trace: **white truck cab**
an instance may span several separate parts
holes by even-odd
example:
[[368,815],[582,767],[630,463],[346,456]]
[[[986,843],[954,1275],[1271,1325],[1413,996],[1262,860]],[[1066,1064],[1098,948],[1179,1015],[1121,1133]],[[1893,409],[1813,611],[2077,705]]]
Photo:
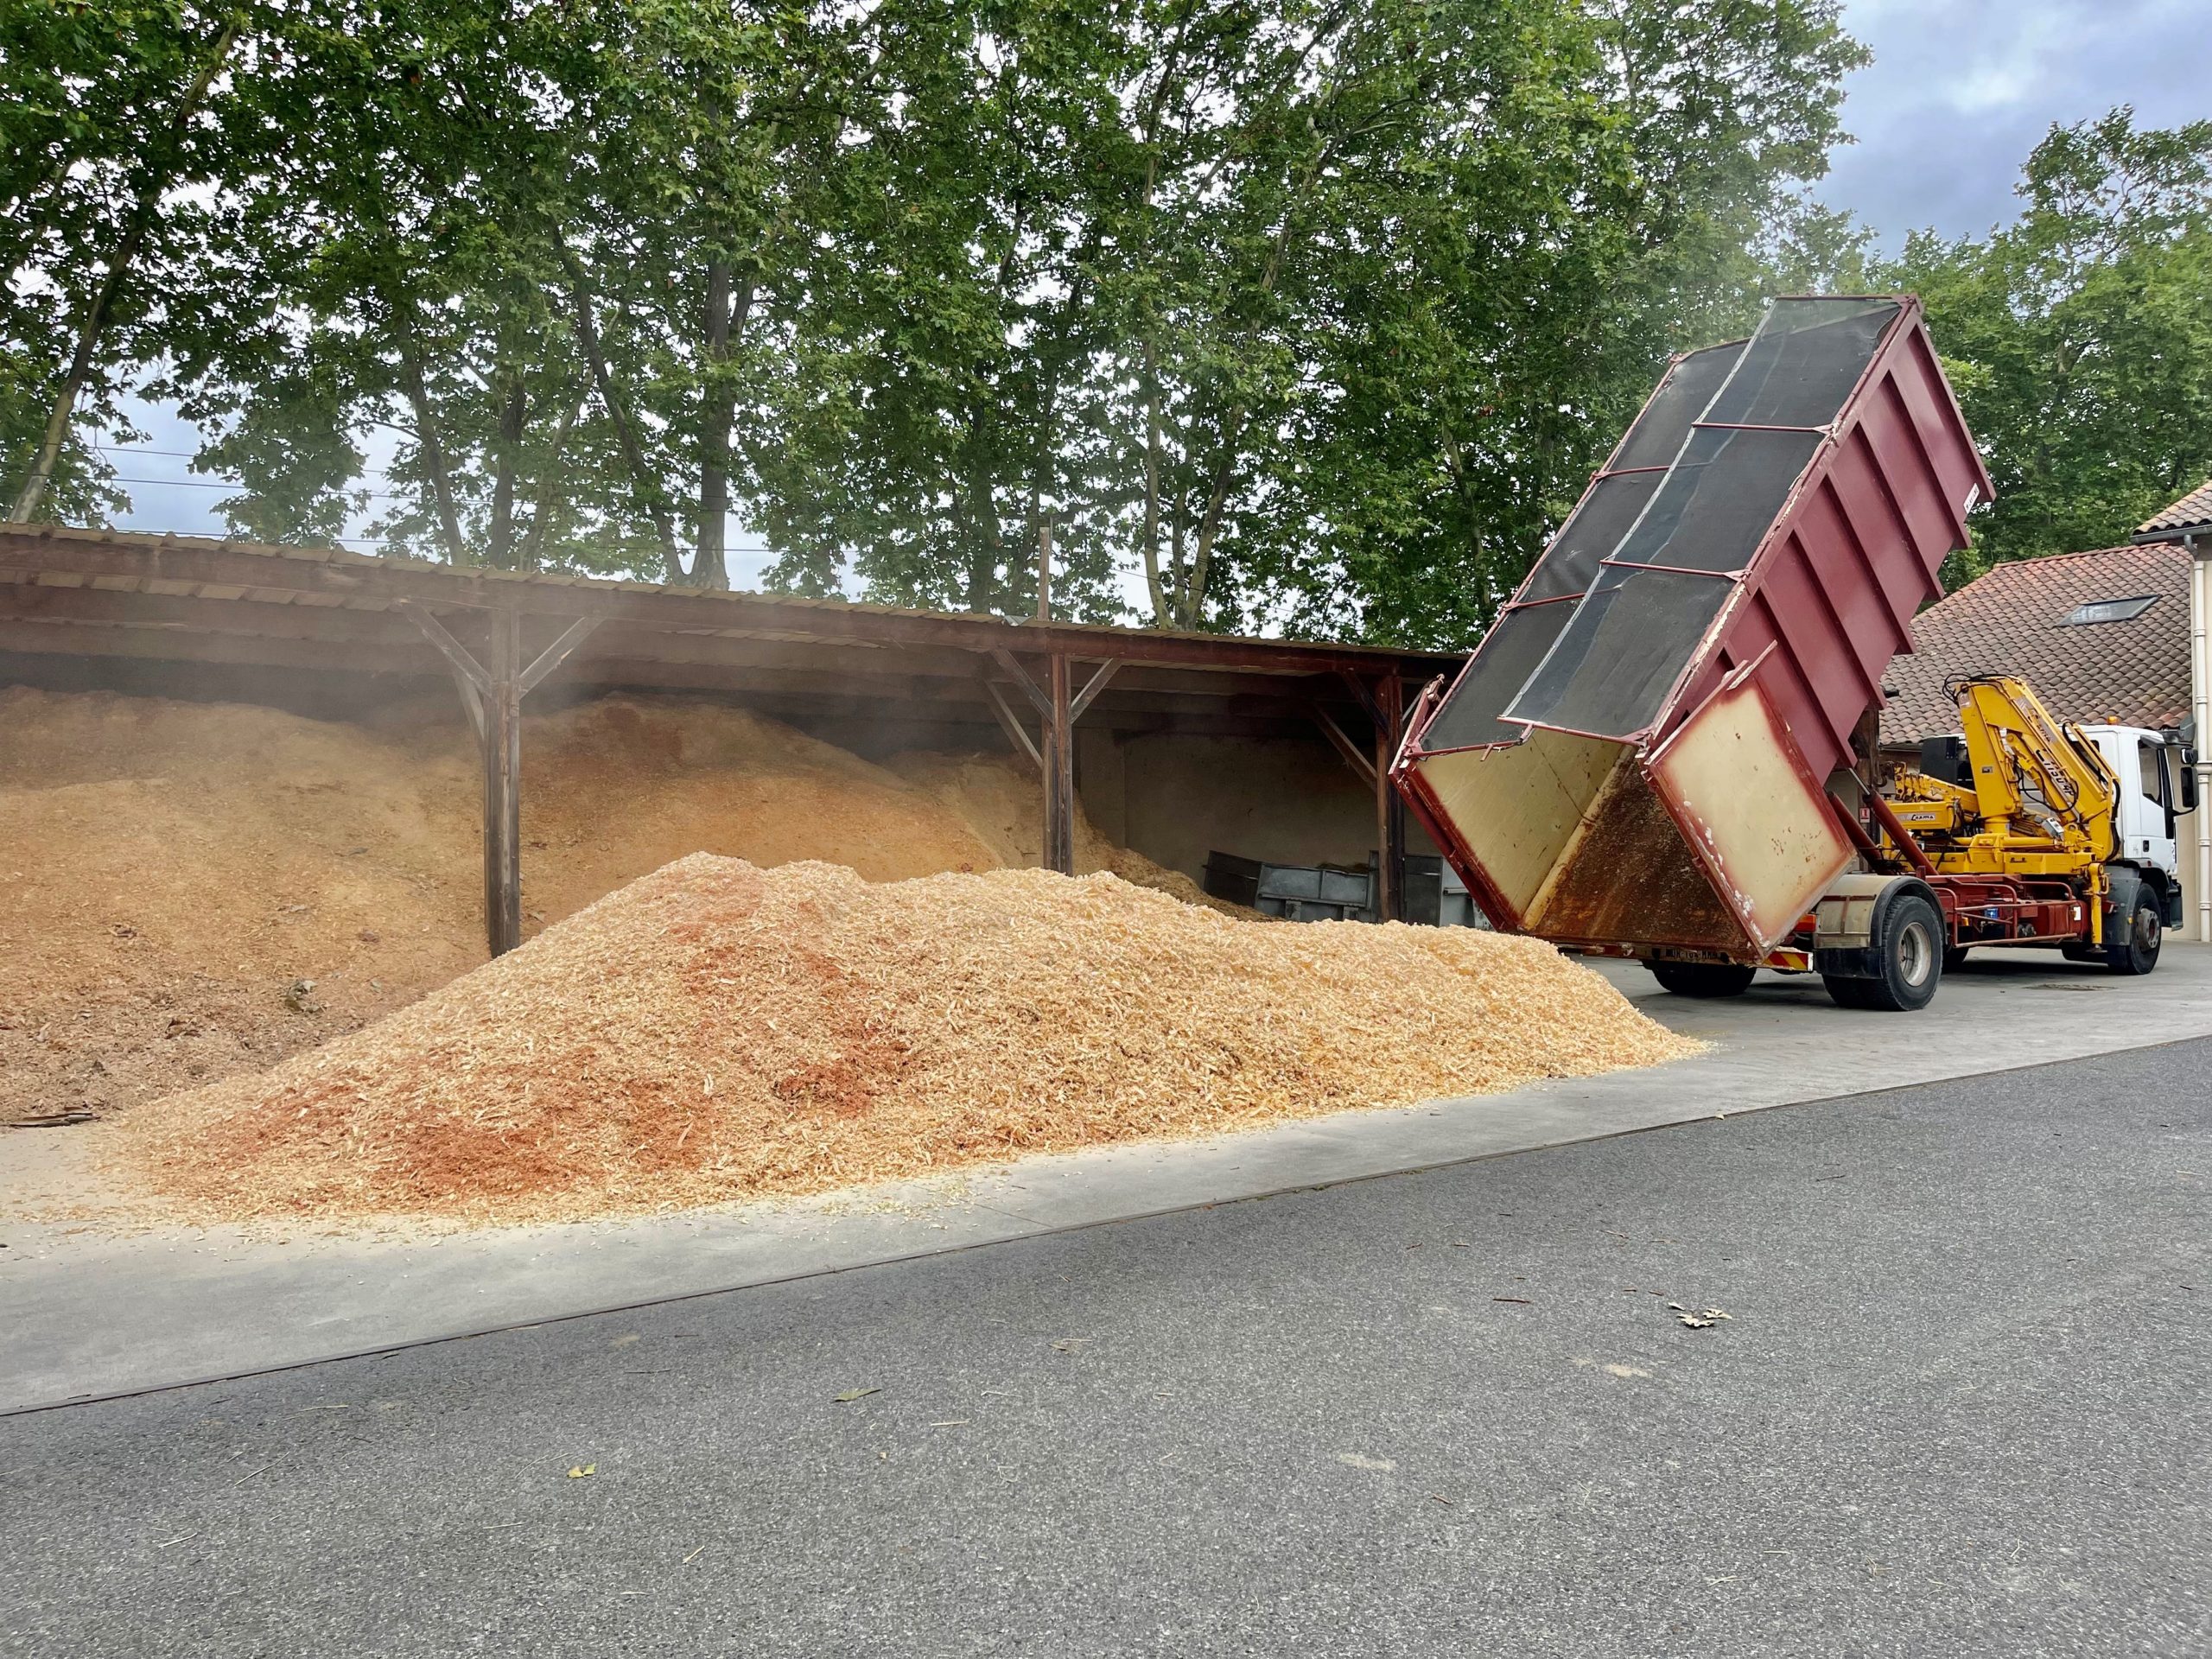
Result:
[[2180,882],[2176,817],[2196,807],[2194,759],[2183,747],[2177,734],[2129,726],[2083,724],[2080,728],[2112,767],[2120,783],[2114,828],[2115,861],[2162,872],[2170,897],[2167,925],[2179,925]]

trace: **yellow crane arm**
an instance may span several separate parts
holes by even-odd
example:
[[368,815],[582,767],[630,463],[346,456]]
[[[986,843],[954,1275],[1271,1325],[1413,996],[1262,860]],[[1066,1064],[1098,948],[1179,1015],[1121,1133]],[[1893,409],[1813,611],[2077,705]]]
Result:
[[2102,754],[2076,728],[2054,720],[2026,683],[2009,676],[1985,676],[1962,681],[1955,685],[1980,817],[1986,828],[2016,841],[2040,840],[2087,855],[2099,865],[2113,856],[2119,780]]

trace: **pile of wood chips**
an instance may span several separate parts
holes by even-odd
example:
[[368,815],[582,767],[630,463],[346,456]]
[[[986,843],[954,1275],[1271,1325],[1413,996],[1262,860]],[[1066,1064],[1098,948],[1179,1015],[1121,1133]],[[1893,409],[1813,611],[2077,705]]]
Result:
[[1599,976],[1539,943],[1465,929],[1241,922],[1106,875],[1007,870],[870,884],[850,869],[812,861],[766,870],[736,859],[697,854],[667,866],[378,1023],[274,1068],[153,1103],[98,1130],[118,1169],[168,1213],[193,1220],[417,1218],[481,1224],[630,1215],[919,1176],[1031,1153],[1237,1128],[1351,1108],[1400,1104],[1668,1060],[1699,1049],[1641,1016]]

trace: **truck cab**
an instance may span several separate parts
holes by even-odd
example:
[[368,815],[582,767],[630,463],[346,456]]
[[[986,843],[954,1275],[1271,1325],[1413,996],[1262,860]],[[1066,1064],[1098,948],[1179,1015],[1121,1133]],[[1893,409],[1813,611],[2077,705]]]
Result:
[[2079,728],[2111,766],[2120,784],[2113,819],[2114,861],[2134,865],[2163,892],[2166,925],[2179,925],[2183,918],[2176,817],[2196,808],[2193,758],[2174,734],[2130,726],[2096,724]]

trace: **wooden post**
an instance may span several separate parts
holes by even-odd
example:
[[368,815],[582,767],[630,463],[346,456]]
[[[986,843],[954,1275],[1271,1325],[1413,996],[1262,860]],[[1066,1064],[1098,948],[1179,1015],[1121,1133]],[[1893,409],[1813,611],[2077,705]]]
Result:
[[1073,721],[1071,715],[1071,663],[1065,655],[1056,653],[1050,658],[1049,693],[1051,708],[1046,724],[1046,773],[1045,866],[1068,875],[1075,874],[1074,821],[1075,810]]
[[1117,658],[1102,662],[1078,694],[1072,691],[1071,658],[1057,652],[1049,656],[1046,686],[1040,689],[1026,668],[1005,648],[994,646],[990,654],[1034,707],[1040,722],[1040,741],[1032,746],[1025,731],[987,677],[983,690],[1010,739],[1037,762],[1041,774],[1043,816],[1042,868],[1075,874],[1075,838],[1074,732],[1076,721],[1114,677],[1121,664]]
[[515,609],[490,611],[486,661],[480,663],[429,612],[403,600],[398,606],[448,661],[479,747],[483,774],[483,847],[487,948],[495,957],[521,943],[519,800],[521,699],[565,660],[598,626],[598,618],[578,618],[526,667],[521,666],[521,616]]
[[521,944],[519,800],[521,707],[519,613],[509,608],[490,612],[483,742],[484,801],[483,845],[487,939],[490,953],[496,957]]
[[1400,676],[1394,671],[1376,683],[1374,710],[1376,741],[1374,766],[1377,823],[1377,920],[1404,920],[1406,835],[1405,808],[1389,777],[1403,725],[1403,686]]

